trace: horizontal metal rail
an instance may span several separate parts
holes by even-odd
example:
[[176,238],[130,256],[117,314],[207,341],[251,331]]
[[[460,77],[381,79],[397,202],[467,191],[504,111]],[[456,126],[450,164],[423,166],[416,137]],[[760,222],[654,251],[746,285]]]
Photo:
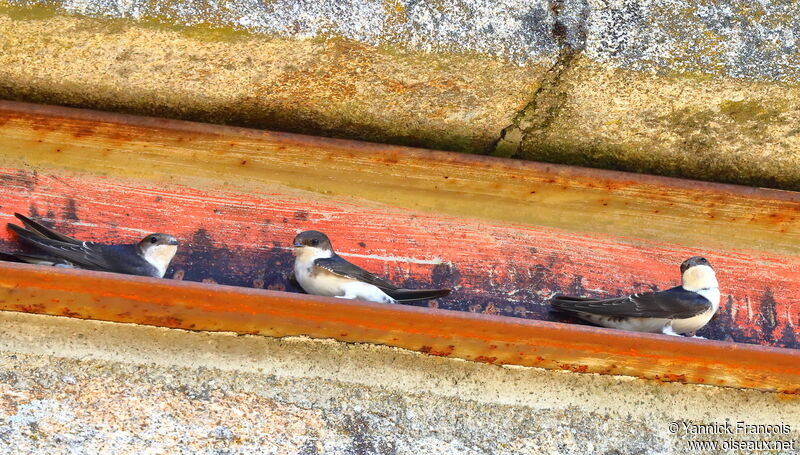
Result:
[[627,375],[656,380],[750,388],[796,394],[800,392],[800,352],[795,350],[601,329],[590,327],[452,311],[354,301],[246,288],[12,264],[0,263],[0,309],[71,317],[152,325],[193,330],[222,331],[280,337],[298,335],[352,342],[376,343],[442,356],[501,365],[510,364],[593,373]]

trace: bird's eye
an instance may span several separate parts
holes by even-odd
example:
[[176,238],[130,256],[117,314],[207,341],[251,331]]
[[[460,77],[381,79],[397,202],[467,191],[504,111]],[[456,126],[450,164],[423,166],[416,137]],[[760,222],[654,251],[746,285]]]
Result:
[[319,244],[319,240],[317,239],[312,239],[310,243],[313,246],[317,246]]
[[150,238],[150,243],[154,243],[153,244],[157,243],[158,239],[158,238],[154,236]]

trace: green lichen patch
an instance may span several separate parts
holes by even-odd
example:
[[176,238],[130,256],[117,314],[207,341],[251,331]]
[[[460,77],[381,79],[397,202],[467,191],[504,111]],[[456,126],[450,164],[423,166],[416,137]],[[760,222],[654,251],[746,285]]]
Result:
[[782,101],[769,105],[764,104],[758,100],[746,99],[737,101],[727,100],[721,102],[719,106],[720,112],[726,115],[738,123],[757,121],[755,122],[771,122],[777,119],[780,114],[786,110],[786,102]]
[[22,21],[39,20],[48,19],[54,17],[59,11],[58,3],[35,3],[28,6],[21,6],[0,0],[0,14],[6,15],[12,19]]
[[713,110],[706,108],[700,108],[688,106],[679,109],[668,115],[665,118],[673,128],[682,133],[691,133],[697,131],[708,131],[710,121],[714,118],[715,114]]
[[87,17],[79,15],[72,15],[62,7],[60,3],[38,2],[27,5],[14,5],[0,0],[0,13],[14,20],[26,21],[50,19],[57,16],[68,17],[81,17],[69,31],[74,32],[79,32],[91,30],[109,33],[119,33],[129,29],[133,26],[164,31],[176,31],[189,38],[207,42],[235,42],[253,37],[252,33],[242,29],[212,22],[200,22],[189,25],[181,24],[179,17],[175,15],[173,10],[162,5],[150,5],[155,13],[136,20],[125,17]]
[[201,23],[188,26],[175,26],[186,37],[202,41],[213,42],[227,42],[230,43],[250,39],[254,36],[247,31],[228,27],[219,26],[209,23]]

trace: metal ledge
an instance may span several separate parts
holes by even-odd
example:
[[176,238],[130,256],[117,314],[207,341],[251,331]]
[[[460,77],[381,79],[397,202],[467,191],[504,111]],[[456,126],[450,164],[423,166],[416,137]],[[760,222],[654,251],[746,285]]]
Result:
[[353,342],[377,343],[442,356],[501,365],[519,365],[593,373],[625,375],[655,380],[757,389],[792,394],[800,393],[800,352],[794,350],[610,330],[548,322],[397,305],[387,305],[254,289],[25,265],[0,263],[0,309],[89,319],[163,326],[192,330],[223,331],[279,337],[297,335]]
[[[797,347],[800,285],[797,274],[800,233],[800,194],[448,153],[20,103],[0,102],[0,196],[4,200],[0,221],[13,221],[12,212],[38,213],[70,235],[97,241],[133,240],[152,229],[174,233],[184,242],[175,261],[175,281],[0,263],[0,309],[200,330],[217,330],[277,336],[298,335],[383,344],[439,355],[497,364],[510,364],[795,393],[800,389],[800,351],[750,345],[632,333],[473,312],[551,318],[543,298],[553,292],[608,292],[674,284],[677,264],[689,254],[706,254],[718,266],[724,297],[719,317],[705,330],[714,338]],[[181,279],[284,289],[291,256],[286,245],[299,229],[321,228],[335,238],[338,251],[370,269],[383,271],[400,285],[415,286],[426,283],[457,288],[452,297],[434,304],[467,312],[372,304],[237,287],[177,281]],[[16,247],[7,232],[0,232],[4,248]]]

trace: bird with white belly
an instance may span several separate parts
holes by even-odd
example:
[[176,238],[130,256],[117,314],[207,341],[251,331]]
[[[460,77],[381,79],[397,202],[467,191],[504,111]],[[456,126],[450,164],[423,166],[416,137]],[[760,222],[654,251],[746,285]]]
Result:
[[600,299],[557,295],[550,300],[553,310],[571,313],[577,317],[601,326],[625,330],[676,335],[695,332],[706,325],[718,310],[720,299],[720,292],[714,269],[705,258],[697,256],[688,259],[681,264],[682,284],[664,291],[640,293],[618,298]]

